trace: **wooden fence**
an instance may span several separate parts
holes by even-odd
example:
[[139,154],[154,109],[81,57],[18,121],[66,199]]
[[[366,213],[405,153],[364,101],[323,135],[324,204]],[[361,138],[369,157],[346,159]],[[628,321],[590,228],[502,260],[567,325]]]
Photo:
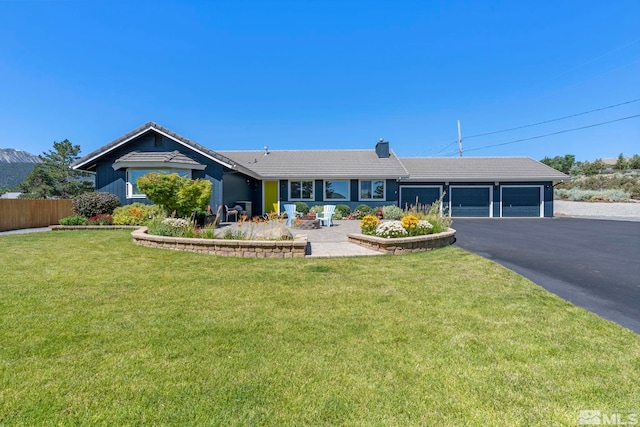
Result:
[[73,215],[71,207],[71,199],[0,199],[0,231],[40,227],[58,224],[60,219],[69,216]]

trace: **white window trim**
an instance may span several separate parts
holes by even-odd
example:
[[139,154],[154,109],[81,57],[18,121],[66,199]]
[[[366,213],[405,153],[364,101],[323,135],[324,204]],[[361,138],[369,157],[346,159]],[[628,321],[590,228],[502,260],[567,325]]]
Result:
[[[386,179],[378,179],[374,178],[372,179],[362,179],[358,181],[358,201],[364,201],[385,202],[386,200]],[[361,197],[362,193],[362,187],[361,189],[362,182],[369,182],[373,183],[375,181],[381,181],[383,184],[383,197],[381,198],[363,198]]]
[[532,188],[538,187],[540,192],[539,215],[540,218],[544,218],[544,185],[500,185],[500,217],[503,217],[503,199],[502,188],[529,188],[534,187]]
[[[288,200],[291,201],[313,201],[315,200],[314,196],[315,190],[315,180],[311,179],[289,179],[288,182]],[[292,195],[291,186],[292,182],[299,182],[301,185],[301,194],[302,192],[302,183],[305,182],[310,182],[312,183],[311,192],[311,197],[309,198],[293,198]]]
[[[332,201],[337,201],[335,202],[344,201],[349,201],[351,200],[351,196],[350,192],[351,188],[351,183],[350,179],[326,179],[324,180],[323,181],[323,201],[331,202]],[[337,181],[346,182],[347,184],[347,193],[346,198],[326,198],[326,182]]]
[[[425,188],[438,188],[439,190],[439,196],[437,197],[441,198],[443,193],[443,186],[441,185],[403,185],[399,186],[399,195],[398,202],[400,203],[402,200],[402,190],[406,188],[406,189]],[[440,206],[440,212],[444,211],[443,210],[443,201],[441,201]],[[404,206],[400,206],[401,209],[404,209]]]
[[182,171],[188,172],[187,177],[191,179],[192,175],[192,169],[172,168],[164,168],[142,167],[138,168],[126,168],[126,199],[143,199],[147,196],[143,194],[133,194],[133,185],[130,180],[130,172],[136,170],[147,170],[150,172],[165,172],[170,174],[175,173]]
[[[454,188],[485,188],[489,189],[489,218],[494,218],[493,209],[493,185],[449,185],[449,216],[452,212],[452,196]],[[484,217],[477,217],[480,218],[486,218]],[[472,218],[474,217],[469,217]]]

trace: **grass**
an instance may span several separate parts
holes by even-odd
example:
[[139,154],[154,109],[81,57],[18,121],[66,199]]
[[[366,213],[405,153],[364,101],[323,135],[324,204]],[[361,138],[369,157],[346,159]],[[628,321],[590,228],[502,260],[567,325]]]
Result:
[[580,409],[639,410],[640,394],[640,336],[571,305],[496,264],[453,247],[420,254],[369,258],[270,260],[224,258],[134,246],[127,230],[42,233],[0,236],[0,425],[533,425],[576,425]]

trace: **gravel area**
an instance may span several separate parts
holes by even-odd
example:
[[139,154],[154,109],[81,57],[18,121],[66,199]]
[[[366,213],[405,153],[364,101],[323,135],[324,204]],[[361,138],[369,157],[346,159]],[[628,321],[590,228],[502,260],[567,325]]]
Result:
[[593,202],[582,202],[559,200],[554,200],[554,214],[557,216],[566,216],[596,219],[618,220],[625,221],[635,221],[640,222],[640,203],[615,203]]

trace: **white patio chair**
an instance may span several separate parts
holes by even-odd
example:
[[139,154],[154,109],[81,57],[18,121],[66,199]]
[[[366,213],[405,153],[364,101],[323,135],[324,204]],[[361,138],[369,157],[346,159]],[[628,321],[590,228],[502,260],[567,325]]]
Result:
[[292,221],[296,216],[296,205],[292,204],[284,204],[283,206],[285,211],[287,215],[286,224],[287,226],[291,226]]
[[326,225],[327,227],[331,227],[332,223],[332,217],[335,211],[336,205],[324,205],[324,209],[321,217],[319,213],[317,215],[316,213],[316,218],[320,220],[321,225]]

